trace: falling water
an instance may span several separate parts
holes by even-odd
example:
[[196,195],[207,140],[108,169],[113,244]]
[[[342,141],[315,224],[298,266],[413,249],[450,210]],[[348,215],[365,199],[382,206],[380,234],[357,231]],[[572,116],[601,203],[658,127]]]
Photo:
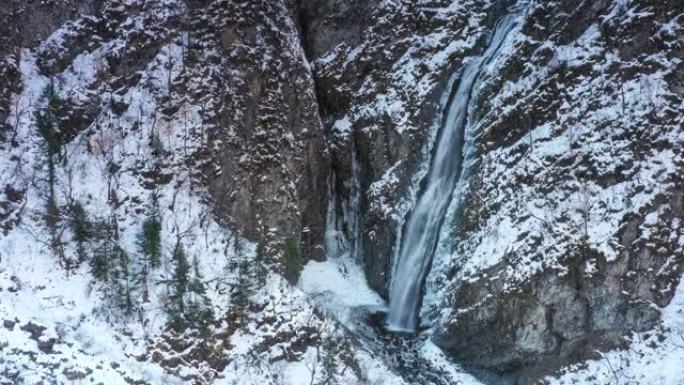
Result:
[[359,235],[360,227],[359,204],[360,206],[360,168],[356,146],[352,142],[351,170],[351,174],[349,179],[344,181],[344,187],[348,192],[348,198],[345,200],[341,199],[335,186],[337,176],[333,170],[328,181],[328,202],[326,218],[326,229],[325,238],[327,255],[332,258],[336,258],[346,255],[352,258],[357,258],[361,238]]
[[417,324],[422,285],[428,272],[437,241],[440,228],[455,187],[462,172],[464,138],[472,124],[467,113],[473,110],[470,105],[474,91],[478,89],[483,68],[497,56],[509,32],[513,29],[524,9],[524,2],[510,8],[507,13],[498,21],[487,48],[479,57],[473,58],[465,64],[461,71],[460,80],[450,98],[446,117],[437,139],[436,147],[422,193],[404,226],[404,236],[396,255],[390,290],[389,312],[387,326],[389,330],[403,332],[415,332]]

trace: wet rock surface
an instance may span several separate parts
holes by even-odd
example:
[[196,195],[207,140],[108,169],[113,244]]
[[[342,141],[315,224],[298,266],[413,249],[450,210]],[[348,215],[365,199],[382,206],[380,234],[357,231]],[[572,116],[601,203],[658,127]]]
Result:
[[[197,44],[203,48],[188,74],[188,80],[201,84],[201,100],[213,107],[205,114],[210,145],[204,152],[210,161],[202,165],[204,180],[214,201],[216,212],[229,225],[242,229],[248,237],[265,241],[290,237],[301,241],[305,256],[320,259],[323,255],[322,237],[324,229],[327,191],[328,153],[316,101],[314,85],[300,42],[294,39],[298,27],[294,6],[265,2],[219,2],[191,8],[193,36],[197,36]],[[231,73],[235,76],[219,76],[223,73]]]

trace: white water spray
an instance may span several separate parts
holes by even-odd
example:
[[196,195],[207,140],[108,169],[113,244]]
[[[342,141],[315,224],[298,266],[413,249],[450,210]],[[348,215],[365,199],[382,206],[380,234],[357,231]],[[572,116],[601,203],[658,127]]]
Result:
[[418,315],[423,283],[428,272],[435,249],[440,228],[451,200],[454,189],[462,173],[464,144],[466,134],[474,123],[469,119],[468,112],[475,110],[469,105],[474,101],[473,92],[479,88],[483,68],[496,57],[510,31],[514,28],[525,8],[523,2],[511,7],[508,11],[498,22],[487,48],[480,56],[473,58],[464,65],[456,90],[451,95],[446,116],[436,142],[436,146],[424,188],[404,227],[404,236],[396,254],[390,289],[389,314],[387,324],[388,331],[415,332],[418,322]]

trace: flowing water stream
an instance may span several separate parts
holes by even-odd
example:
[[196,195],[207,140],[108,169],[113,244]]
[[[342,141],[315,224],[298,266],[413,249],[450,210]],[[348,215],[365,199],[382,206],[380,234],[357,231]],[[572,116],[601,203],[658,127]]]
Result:
[[517,24],[526,4],[522,2],[509,8],[505,15],[500,18],[486,48],[482,54],[467,61],[462,68],[459,79],[451,93],[442,127],[439,132],[429,170],[421,193],[404,226],[401,244],[396,253],[390,289],[389,311],[387,323],[388,330],[402,332],[414,332],[417,328],[422,289],[437,243],[439,232],[456,185],[462,173],[464,155],[464,142],[475,122],[470,119],[469,112],[474,111],[470,103],[478,101],[473,96],[480,86],[483,70],[499,53],[509,33]]

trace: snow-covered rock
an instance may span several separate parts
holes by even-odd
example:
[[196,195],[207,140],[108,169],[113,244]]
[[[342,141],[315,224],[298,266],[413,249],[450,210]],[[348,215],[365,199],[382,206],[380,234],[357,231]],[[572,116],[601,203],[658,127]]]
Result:
[[[625,383],[682,384],[684,221],[684,114],[684,10],[681,2],[648,0],[528,1],[521,23],[484,69],[469,112],[475,123],[465,168],[444,221],[422,295],[421,329],[413,336],[390,334],[382,327],[392,268],[405,222],[421,192],[444,115],[464,64],[480,53],[512,0],[260,0],[7,0],[0,8],[0,384],[333,384],[389,384]],[[179,329],[171,318],[178,262],[172,258],[178,244],[183,244],[195,290],[181,297],[214,314],[213,321]],[[88,219],[87,233],[106,232],[117,252],[111,278],[92,275],[101,238],[80,241],[75,226],[79,205]],[[160,218],[161,263],[150,270],[140,238],[147,218]],[[39,123],[49,109],[55,131],[52,137],[41,132]]]

